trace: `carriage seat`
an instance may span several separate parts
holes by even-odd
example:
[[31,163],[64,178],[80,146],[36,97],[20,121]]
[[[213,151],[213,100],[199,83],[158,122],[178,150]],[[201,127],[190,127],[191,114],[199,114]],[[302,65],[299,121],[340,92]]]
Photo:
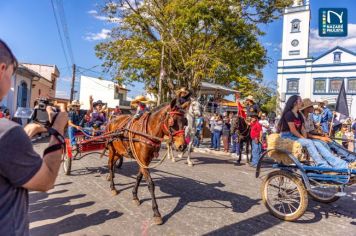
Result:
[[[309,158],[306,151],[299,142],[288,139],[281,138],[279,134],[276,133],[268,135],[267,140],[267,150],[274,149],[278,149],[285,150],[289,152],[301,162],[305,163],[309,162]],[[286,154],[276,150],[275,150],[268,152],[268,156],[277,162],[278,162],[282,163],[286,165],[290,164],[294,164]]]

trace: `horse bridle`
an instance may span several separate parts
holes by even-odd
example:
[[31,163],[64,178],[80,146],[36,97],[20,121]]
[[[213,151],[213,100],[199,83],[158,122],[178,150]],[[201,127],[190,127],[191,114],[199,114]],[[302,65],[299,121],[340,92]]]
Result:
[[162,128],[164,133],[169,136],[169,140],[172,142],[174,137],[177,136],[183,136],[185,132],[185,130],[183,129],[179,130],[175,130],[172,128],[174,125],[174,117],[177,116],[184,116],[185,112],[183,112],[179,110],[174,109],[171,111],[167,112],[163,119],[164,121],[162,124]]

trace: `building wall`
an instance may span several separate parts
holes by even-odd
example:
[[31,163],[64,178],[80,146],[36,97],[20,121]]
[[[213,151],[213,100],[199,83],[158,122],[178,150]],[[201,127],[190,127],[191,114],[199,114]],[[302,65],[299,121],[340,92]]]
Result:
[[[85,76],[81,76],[80,83],[80,100],[83,109],[89,109],[89,96],[92,94],[94,101],[101,100],[105,103],[107,103],[109,108],[113,108],[118,105],[120,105],[120,99],[115,99],[115,83],[111,81],[97,79],[97,78]],[[124,101],[127,97],[127,90],[119,90],[123,95]]]
[[[32,64],[23,63],[21,64],[32,70],[38,73],[46,79],[50,84],[48,85],[50,89],[48,90],[46,90],[50,97],[50,98],[54,98],[55,97],[56,85],[58,78],[60,74],[57,67],[54,65],[50,65]],[[45,83],[42,84],[46,85]]]
[[4,98],[0,104],[5,106],[9,109],[11,116],[13,116],[19,106],[19,100],[18,102],[19,94],[19,88],[23,82],[27,84],[27,94],[25,107],[30,107],[31,91],[31,81],[32,79],[16,73],[13,77],[12,79],[11,88],[8,93],[6,97]]
[[31,107],[33,107],[36,99],[40,98],[41,97],[50,98],[54,98],[55,96],[55,89],[54,91],[51,87],[51,83],[49,81],[45,80],[43,78],[38,81],[33,81],[32,84],[31,104]]

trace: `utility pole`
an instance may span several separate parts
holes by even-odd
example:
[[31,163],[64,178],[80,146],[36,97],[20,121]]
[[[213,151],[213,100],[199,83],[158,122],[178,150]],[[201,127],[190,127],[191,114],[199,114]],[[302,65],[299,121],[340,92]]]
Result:
[[75,75],[76,73],[76,66],[77,65],[73,64],[72,69],[72,78],[71,87],[70,98],[70,102],[72,102],[73,101],[74,93]]

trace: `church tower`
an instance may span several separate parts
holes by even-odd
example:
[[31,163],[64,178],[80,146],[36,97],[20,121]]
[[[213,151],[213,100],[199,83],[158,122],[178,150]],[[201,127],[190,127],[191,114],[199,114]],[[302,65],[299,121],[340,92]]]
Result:
[[308,58],[309,54],[309,41],[310,19],[310,11],[309,0],[294,0],[292,6],[285,8],[283,18],[283,28],[282,51],[282,56],[281,60],[292,59]]

